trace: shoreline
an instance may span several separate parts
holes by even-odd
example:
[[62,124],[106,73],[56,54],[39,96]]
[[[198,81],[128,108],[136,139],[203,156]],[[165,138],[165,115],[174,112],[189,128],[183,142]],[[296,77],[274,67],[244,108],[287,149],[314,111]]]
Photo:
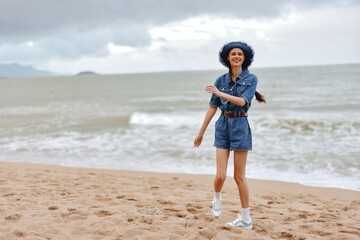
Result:
[[214,220],[210,215],[213,175],[145,172],[91,168],[66,167],[54,165],[14,162],[0,162],[0,190],[2,197],[0,201],[0,239],[7,239],[170,239],[319,239],[358,239],[360,235],[360,228],[357,224],[360,220],[360,192],[346,189],[304,186],[300,184],[276,181],[249,179],[251,211],[255,228],[251,231],[225,228],[223,224],[234,219],[239,212],[239,200],[236,185],[230,176],[225,183],[223,194],[223,217],[219,220]]
[[[113,171],[130,172],[137,173],[160,174],[167,174],[184,175],[205,176],[214,177],[216,174],[206,173],[198,173],[184,172],[180,172],[166,171],[168,172],[160,171],[144,170],[116,168],[112,169],[105,167],[95,167],[79,166],[75,166],[63,164],[57,164],[37,162],[33,162],[11,161],[6,161],[0,160],[0,164],[17,164],[34,165],[46,167],[56,167],[73,169],[96,170]],[[247,180],[254,181],[261,181],[278,183],[291,184],[296,184],[301,186],[317,188],[331,189],[346,190],[360,193],[360,189],[347,188],[343,187],[329,186],[324,186],[305,184],[299,182],[271,179],[267,179],[255,178],[247,177]],[[227,175],[227,179],[232,179],[232,173]]]

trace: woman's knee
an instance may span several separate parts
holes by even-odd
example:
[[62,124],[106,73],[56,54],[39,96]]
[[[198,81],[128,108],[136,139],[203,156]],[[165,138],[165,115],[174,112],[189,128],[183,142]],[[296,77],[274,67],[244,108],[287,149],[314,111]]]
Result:
[[246,184],[246,177],[244,176],[235,175],[234,178],[234,179],[237,184],[237,185],[241,186]]
[[221,183],[225,182],[226,178],[226,175],[223,175],[219,174],[215,176],[215,181],[219,183]]

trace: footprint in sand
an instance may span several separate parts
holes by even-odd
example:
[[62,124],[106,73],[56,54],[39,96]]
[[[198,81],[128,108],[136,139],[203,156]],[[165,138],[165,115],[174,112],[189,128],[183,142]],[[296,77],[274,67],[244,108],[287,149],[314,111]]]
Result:
[[7,220],[14,221],[20,220],[19,219],[23,216],[20,214],[13,214],[11,215],[10,215],[4,218]]
[[307,219],[307,217],[311,217],[316,215],[317,214],[308,212],[304,211],[301,211],[298,215],[300,219]]
[[65,191],[64,191],[59,195],[63,196],[72,194],[70,193],[72,192]]
[[143,218],[139,221],[143,223],[149,224],[149,225],[153,223],[153,219],[148,217],[141,217]]
[[181,211],[175,208],[166,208],[163,210],[173,212],[179,212]]
[[318,217],[321,218],[322,218],[326,220],[327,219],[335,219],[338,217],[336,215],[329,213],[323,213]]
[[138,200],[134,198],[130,197],[129,198],[125,199],[129,201],[133,201],[137,202]]
[[312,232],[314,235],[318,235],[323,237],[326,236],[332,235],[334,233],[322,231],[314,231]]
[[66,220],[74,221],[78,220],[82,220],[87,219],[88,215],[86,214],[84,214],[76,212],[71,212],[69,213],[62,213],[61,216],[63,218]]
[[312,225],[300,225],[300,228],[307,230],[310,230],[312,227]]
[[200,212],[199,209],[194,208],[190,207],[187,207],[186,210],[187,211],[192,214],[195,214]]
[[261,227],[258,229],[256,229],[256,232],[260,234],[268,235],[269,234],[269,230],[265,229],[267,228],[261,228]]
[[216,234],[216,232],[214,231],[204,230],[200,230],[199,232],[201,236],[205,237],[207,239],[213,239]]
[[186,209],[188,212],[193,214],[201,212],[203,210],[203,206],[199,205],[197,205],[189,203],[189,204],[186,205]]
[[179,218],[183,218],[187,217],[187,214],[183,213],[176,213],[175,216],[177,216]]
[[16,237],[25,237],[26,235],[26,234],[18,230],[14,230],[13,232]]
[[186,213],[182,213],[179,209],[173,208],[167,208],[163,209],[167,212],[171,212],[174,213],[175,216],[180,218],[184,218],[188,215]]
[[288,232],[281,232],[280,237],[285,238],[292,238],[293,236],[294,235]]
[[139,208],[143,208],[145,206],[142,204],[135,204],[135,207]]
[[107,196],[96,195],[95,197],[97,201],[111,201],[112,199],[106,195]]
[[68,216],[68,219],[72,221],[84,220],[87,219],[87,215],[81,214],[72,214]]
[[215,219],[211,216],[206,215],[204,218],[205,221],[209,222],[213,222],[214,220]]
[[81,213],[75,209],[71,208],[69,210],[68,208],[68,213],[63,213],[61,214],[62,218],[66,219],[67,220],[74,221],[79,220],[83,220],[87,219],[88,215],[89,214]]
[[192,188],[194,186],[191,184],[187,184],[185,185],[189,188]]
[[296,219],[290,216],[286,217],[283,219],[283,222],[286,224],[290,224],[288,223],[296,220]]
[[275,204],[282,204],[285,202],[275,201],[269,201],[266,203],[270,205]]
[[158,200],[156,201],[163,205],[174,205],[175,203],[171,201],[165,200]]
[[240,212],[237,210],[230,210],[230,212],[234,214],[238,214]]
[[15,193],[7,193],[9,194],[5,194],[2,196],[7,197],[15,195]]
[[126,197],[126,195],[120,195],[116,196],[116,199],[122,199]]
[[95,215],[99,217],[105,217],[113,215],[114,214],[106,210],[103,210],[95,212]]
[[360,235],[359,231],[351,230],[341,230],[338,232],[342,233],[353,234],[359,236],[360,236]]

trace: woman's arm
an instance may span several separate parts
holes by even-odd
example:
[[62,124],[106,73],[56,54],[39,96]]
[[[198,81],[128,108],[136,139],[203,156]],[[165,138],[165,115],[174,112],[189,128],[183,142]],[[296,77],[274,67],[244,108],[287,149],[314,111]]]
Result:
[[206,114],[201,127],[197,136],[195,137],[194,144],[195,147],[199,147],[201,144],[203,137],[204,134],[210,122],[215,114],[217,110],[217,107],[211,105],[206,113]]
[[215,86],[211,85],[205,87],[206,92],[215,94],[216,96],[221,98],[232,103],[241,107],[245,106],[247,102],[246,101],[244,98],[233,96],[220,91]]

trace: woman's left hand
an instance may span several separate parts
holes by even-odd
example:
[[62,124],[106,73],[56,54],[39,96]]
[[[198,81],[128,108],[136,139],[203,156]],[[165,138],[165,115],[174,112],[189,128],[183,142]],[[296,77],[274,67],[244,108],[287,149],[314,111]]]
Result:
[[218,96],[222,93],[218,90],[218,88],[212,85],[208,85],[207,87],[206,85],[205,91],[208,93],[212,93],[217,96]]

